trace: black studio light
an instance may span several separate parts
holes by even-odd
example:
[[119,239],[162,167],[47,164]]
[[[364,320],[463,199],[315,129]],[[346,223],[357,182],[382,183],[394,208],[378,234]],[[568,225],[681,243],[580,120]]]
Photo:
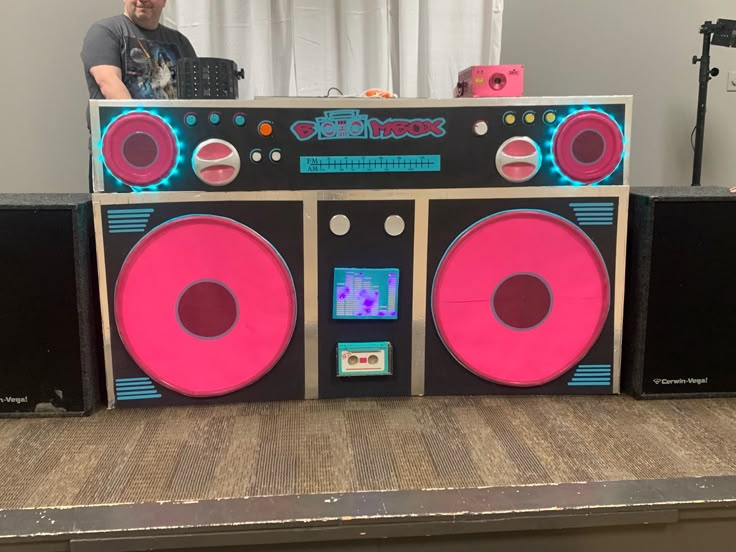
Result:
[[726,19],[719,19],[714,23],[708,20],[701,26],[700,31],[703,36],[703,45],[701,57],[693,56],[693,64],[700,63],[697,120],[695,131],[694,157],[692,181],[692,186],[700,186],[706,109],[708,83],[710,79],[717,76],[720,72],[718,68],[710,68],[710,45],[736,48],[736,20]]

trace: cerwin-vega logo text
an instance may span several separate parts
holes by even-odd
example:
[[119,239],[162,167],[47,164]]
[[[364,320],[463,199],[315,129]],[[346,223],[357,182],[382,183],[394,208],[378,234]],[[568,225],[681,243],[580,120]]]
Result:
[[367,139],[393,139],[430,137],[439,138],[446,134],[444,126],[447,121],[443,118],[422,118],[408,119],[390,118],[383,120],[363,114],[358,110],[335,110],[326,112],[323,117],[316,117],[314,121],[302,120],[292,123],[291,130],[298,140],[305,141],[313,139],[322,140]]

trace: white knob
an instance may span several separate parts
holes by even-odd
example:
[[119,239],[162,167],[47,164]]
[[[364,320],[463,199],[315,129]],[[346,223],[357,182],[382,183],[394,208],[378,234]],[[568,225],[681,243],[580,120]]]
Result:
[[199,144],[195,149],[192,155],[193,161],[193,169],[197,177],[203,182],[212,186],[223,186],[229,184],[238,176],[241,166],[240,157],[235,146],[226,141],[218,139],[209,139]]
[[473,128],[474,133],[479,136],[483,136],[487,134],[488,130],[488,125],[486,121],[480,120],[474,123]]
[[262,160],[262,152],[259,150],[254,150],[253,152],[252,150],[250,157],[252,162],[257,163],[261,162]]
[[270,154],[270,157],[271,161],[276,163],[280,161],[282,157],[280,150],[272,150]]

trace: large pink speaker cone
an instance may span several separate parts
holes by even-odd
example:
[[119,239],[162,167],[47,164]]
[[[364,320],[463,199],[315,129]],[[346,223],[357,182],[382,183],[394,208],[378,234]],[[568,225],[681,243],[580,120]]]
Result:
[[485,380],[511,386],[531,386],[542,385],[562,375],[583,358],[599,337],[609,310],[610,288],[607,270],[599,251],[585,233],[572,223],[547,211],[517,210],[493,215],[471,226],[450,246],[439,266],[433,286],[431,305],[437,330],[444,344],[461,365]]
[[122,267],[115,290],[115,318],[120,336],[128,352],[143,371],[159,383],[183,395],[195,397],[217,396],[238,390],[257,381],[273,367],[286,350],[294,330],[296,319],[296,292],[289,270],[276,250],[261,236],[246,226],[226,218],[196,215],[176,219],[159,226],[136,245]]

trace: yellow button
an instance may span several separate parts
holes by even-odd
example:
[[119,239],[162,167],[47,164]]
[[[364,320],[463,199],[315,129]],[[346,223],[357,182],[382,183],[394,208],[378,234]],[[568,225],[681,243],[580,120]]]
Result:
[[535,122],[536,118],[535,114],[532,112],[528,112],[524,114],[524,122],[527,124],[532,124]]
[[556,114],[550,111],[545,113],[544,118],[545,122],[549,124],[554,123],[556,119]]
[[259,133],[263,136],[267,137],[272,135],[273,131],[273,127],[271,123],[269,122],[261,122],[259,126]]
[[516,115],[512,113],[508,113],[504,115],[504,120],[505,124],[510,125],[511,125],[515,124],[516,120]]

